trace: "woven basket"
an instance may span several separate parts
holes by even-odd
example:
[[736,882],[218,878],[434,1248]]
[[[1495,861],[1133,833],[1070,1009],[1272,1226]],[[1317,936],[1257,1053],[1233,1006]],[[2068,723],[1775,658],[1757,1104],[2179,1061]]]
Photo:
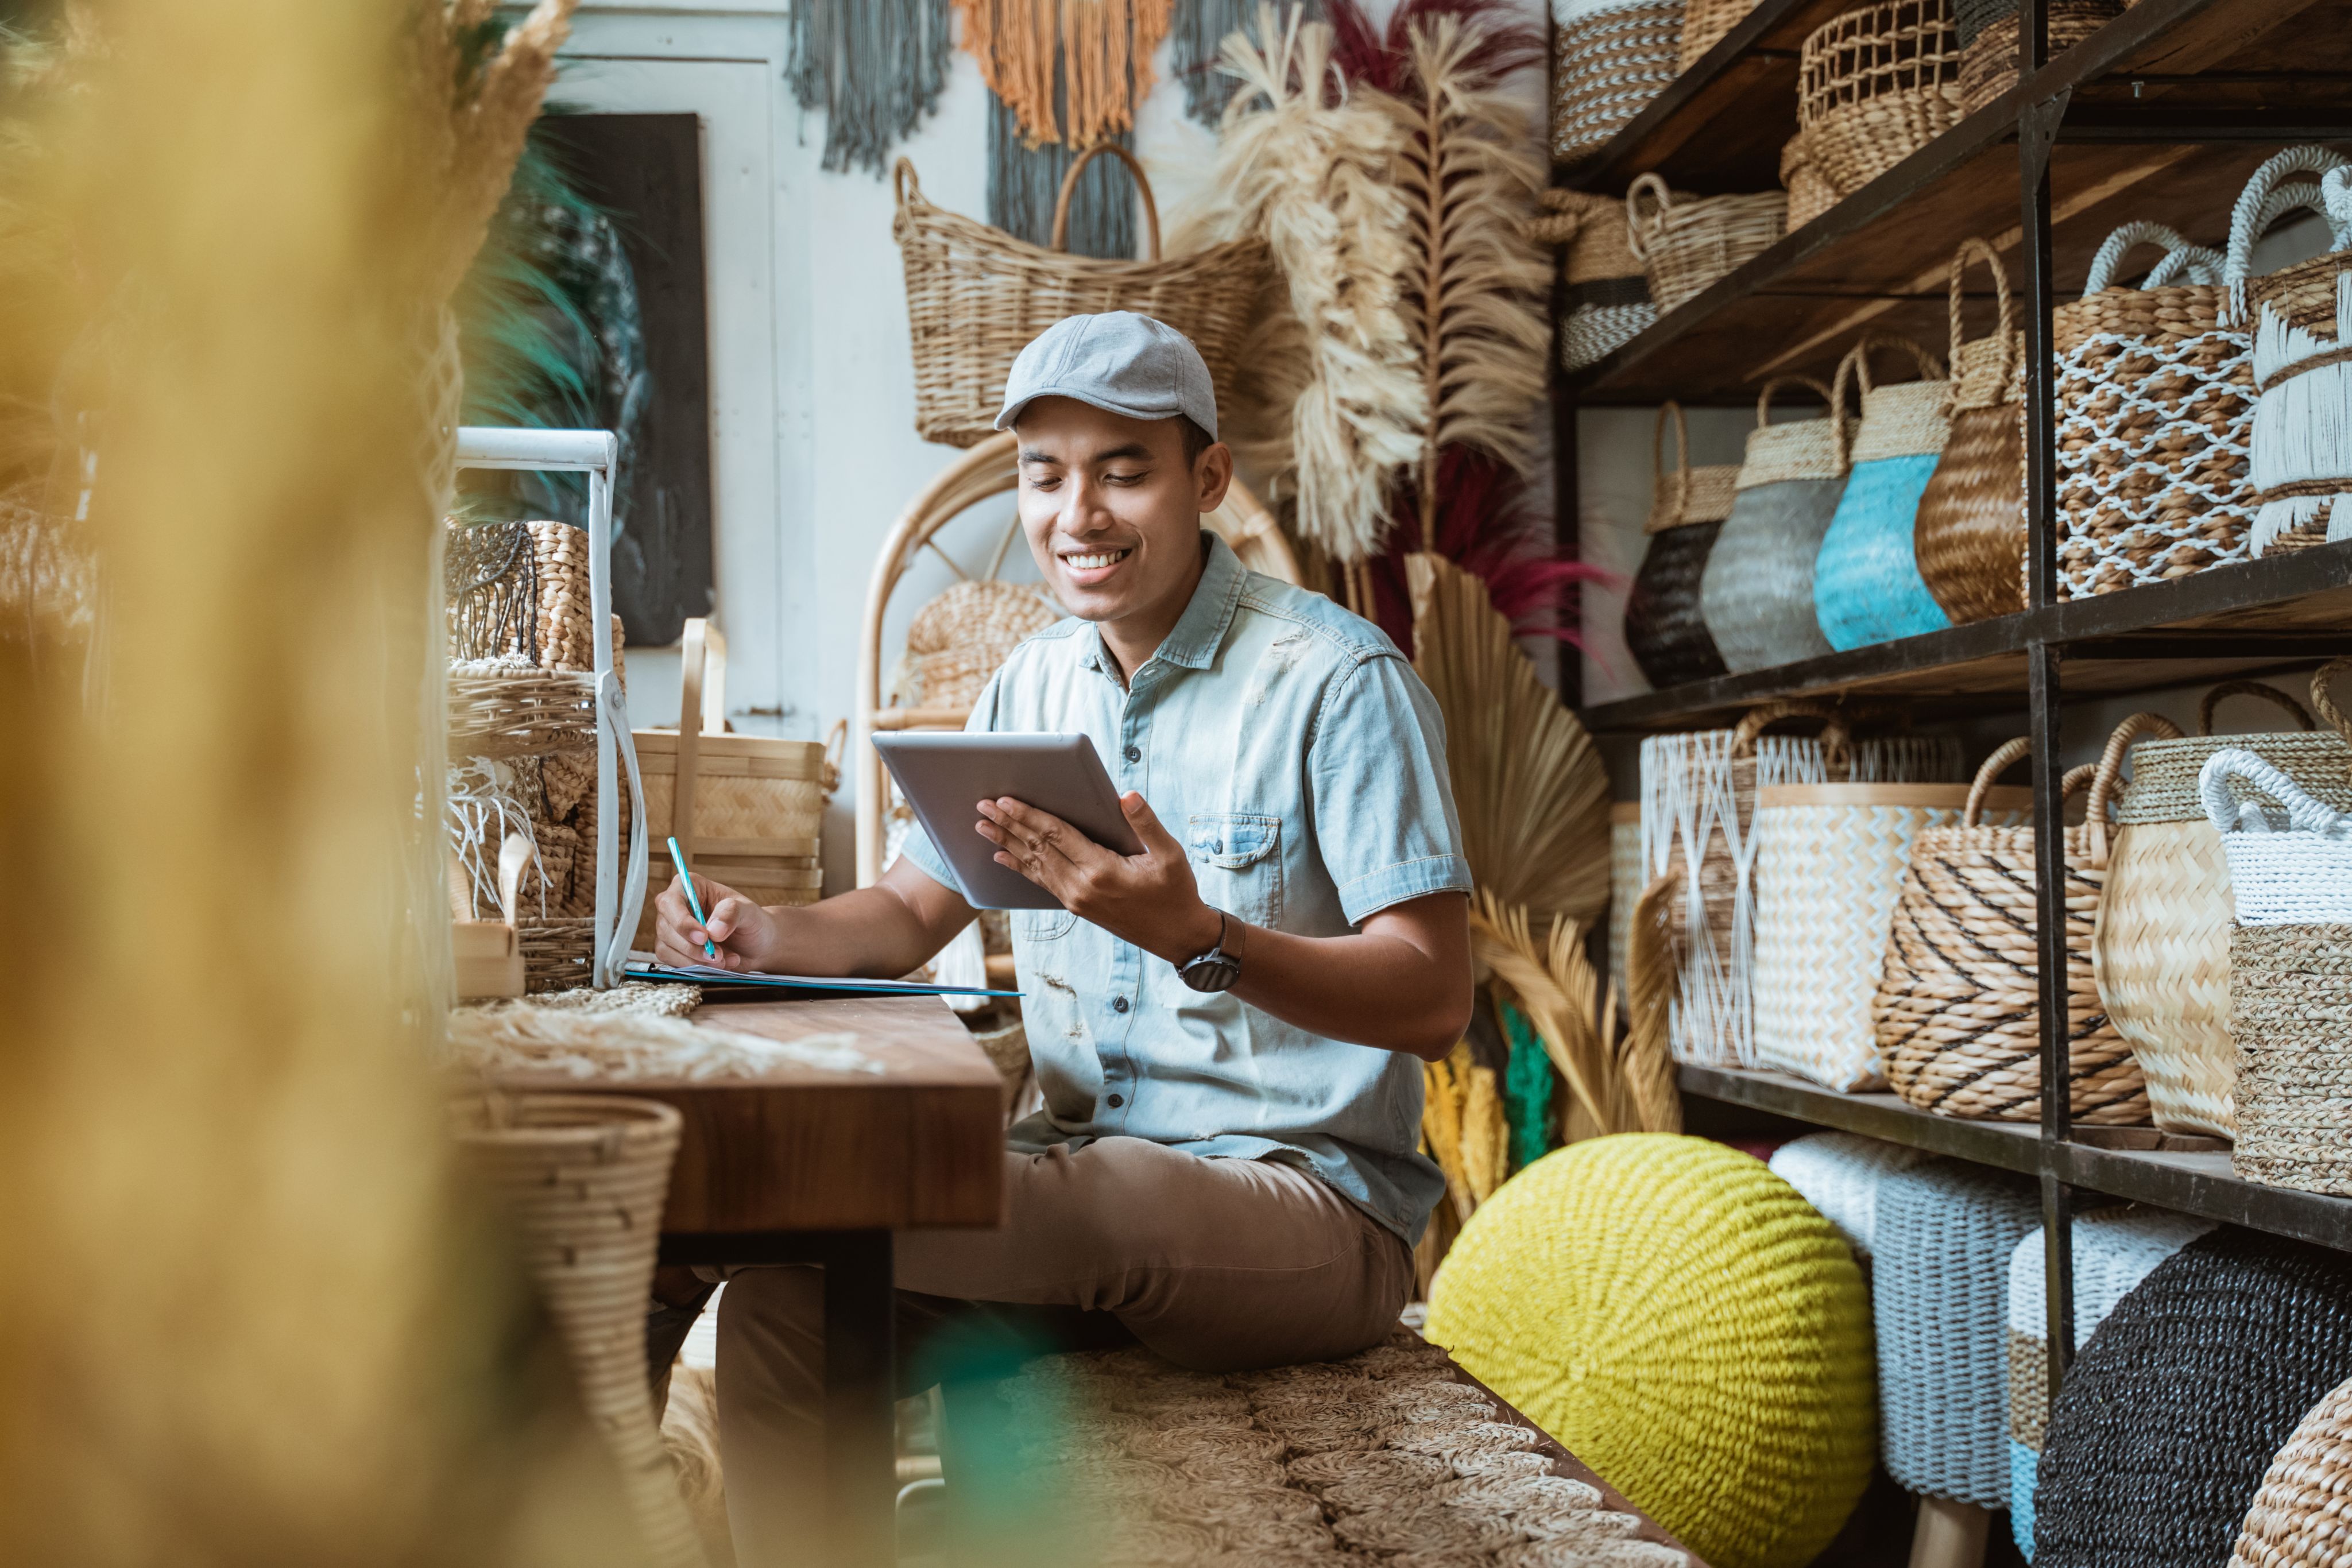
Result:
[[1773,1152],[1769,1167],[1795,1188],[1835,1227],[1861,1261],[1869,1261],[1875,1247],[1877,1199],[1885,1176],[1930,1157],[1922,1150],[1850,1134],[1819,1133],[1795,1138]]
[[2221,835],[2231,880],[2234,918],[2237,926],[2352,924],[2352,816],[2314,799],[2276,766],[2242,748],[2229,747],[2210,757],[2200,773],[2200,795],[2208,821]]
[[[2269,686],[2233,681],[2210,689],[2200,705],[2200,737],[2147,742],[2133,754],[2134,780],[2124,798],[2095,933],[2095,969],[2104,1009],[2143,1066],[2156,1124],[2166,1131],[2231,1137],[2234,1054],[2228,1032],[2231,888],[2221,839],[2205,818],[2196,784],[2206,759],[2223,747],[2241,746],[2280,767],[2305,789],[2338,809],[2352,809],[2352,749],[2340,734],[2292,732],[2215,737],[2210,734],[2218,703],[2232,695],[2260,695],[2280,704],[2306,727],[2311,717],[2299,705]],[[2334,723],[2338,716],[2322,678],[2315,678],[2314,689]]]
[[2122,1300],[2079,1352],[2050,1416],[2035,1498],[2035,1560],[2048,1568],[2099,1563],[2143,1568],[2207,1568],[2226,1561],[2270,1464],[2308,1411],[2352,1374],[2352,1258],[2302,1242],[2224,1226],[2193,1241],[2159,1264]]
[[661,1438],[646,1364],[645,1322],[659,1239],[661,1216],[682,1125],[677,1111],[655,1102],[604,1095],[493,1094],[462,1100],[452,1107],[452,1133],[465,1163],[510,1218],[522,1257],[569,1354],[587,1413],[617,1462],[622,1488],[655,1561],[667,1568],[702,1568],[704,1558]]
[[[1834,392],[1842,402],[1848,375],[1860,382],[1862,416],[1850,450],[1851,470],[1815,561],[1814,608],[1823,635],[1832,647],[1842,651],[1945,628],[1949,621],[1919,576],[1914,545],[1917,506],[1949,435],[1949,423],[1943,410],[1948,388],[1936,357],[1905,339],[1870,336],[1855,346],[1841,363]],[[1876,388],[1870,380],[1866,355],[1878,346],[1898,347],[1913,356],[1923,380]]]
[[1634,906],[1645,883],[1642,858],[1642,817],[1640,802],[1613,802],[1610,811],[1611,895],[1608,934],[1609,977],[1622,991],[1628,971],[1627,962]]
[[1553,152],[1557,162],[1575,164],[1598,152],[1673,80],[1679,69],[1679,47],[1685,11],[1683,0],[1551,0],[1554,26],[1552,123]]
[[1687,0],[1678,54],[1678,73],[1689,71],[1708,51],[1753,10],[1759,0]]
[[1788,230],[1794,232],[1837,204],[1842,196],[1816,164],[1805,134],[1801,131],[1785,143],[1780,161],[1780,172],[1789,203],[1785,219]]
[[[1875,1090],[1885,1083],[1871,1012],[1888,947],[1889,929],[1916,840],[1922,832],[1959,822],[1975,792],[1957,783],[1778,785],[1759,790],[1755,822],[1754,1040],[1757,1062],[1842,1091]],[[2000,790],[1985,804],[1999,819],[2014,821],[2031,804],[2027,790]]]
[[2352,1195],[2352,1124],[2344,1113],[2352,1087],[2345,1047],[2352,1033],[2352,923],[2236,925],[2231,940],[2231,1034],[2237,1049],[2237,1140],[2231,1155],[2233,1173],[2250,1181],[2339,1196]]
[[[1950,434],[1916,508],[1913,544],[1921,579],[1954,624],[2021,612],[2026,604],[2022,403],[2019,381],[2024,354],[2006,273],[1999,255],[1980,238],[1963,241],[1951,264],[1948,281]],[[1997,304],[1995,332],[1970,341],[1962,341],[1962,283],[1969,262],[1981,260],[1992,276]]]
[[[1232,380],[1269,263],[1263,242],[1248,237],[1181,256],[1160,259],[1158,214],[1140,163],[1123,148],[1104,142],[1072,160],[1057,201],[1052,249],[1036,246],[977,221],[933,206],[923,198],[911,162],[901,157],[893,171],[898,209],[892,230],[902,253],[916,383],[916,428],[926,440],[969,447],[992,434],[1010,369],[1019,351],[1051,325],[1067,316],[1128,310],[1150,316],[1184,334],[1201,352],[1222,400]],[[1068,256],[1062,250],[1071,195],[1082,169],[1105,151],[1118,156],[1133,172],[1148,220],[1150,256],[1140,262],[1110,261]]]
[[[2046,1287],[2048,1270],[2042,1228],[2035,1228],[2016,1247],[2009,1270],[2008,1304],[2010,1510],[2013,1540],[2029,1562],[2032,1555],[2032,1497],[2046,1427],[2049,1399]],[[2076,1217],[2072,1227],[2072,1270],[2074,1342],[2085,1343],[2125,1295],[2138,1285],[2154,1268],[2191,1241],[2214,1228],[2213,1222],[2142,1207],[2104,1209]]]
[[2346,1496],[2352,1491],[2352,1378],[2336,1387],[2306,1416],[2272,1461],[2245,1519],[2230,1561],[2230,1568],[2337,1568],[2346,1559]]
[[1767,381],[1759,399],[1757,427],[1747,437],[1746,459],[1738,470],[1732,508],[1710,554],[1702,584],[1702,610],[1725,664],[1738,674],[1832,653],[1812,610],[1814,561],[1845,483],[1845,422],[1843,409],[1831,402],[1830,417],[1775,425],[1769,423],[1769,401],[1780,387],[1802,385],[1830,403],[1830,388],[1803,378],[1783,377]]
[[1835,16],[1807,37],[1801,49],[1798,120],[1817,171],[1841,196],[1851,194],[1925,146],[1961,119],[1958,41],[1947,0],[1890,0]]
[[[1885,1073],[1895,1092],[1919,1109],[1957,1118],[2033,1122],[2041,1115],[2035,831],[2032,825],[1995,827],[1979,822],[1979,797],[2000,772],[2030,754],[2021,737],[1998,748],[1980,769],[1960,823],[1919,834],[1891,931],[1872,1016]],[[2089,787],[2087,820],[2065,831],[2069,1081],[2073,1118],[2105,1125],[2145,1125],[2150,1116],[2142,1071],[2101,1008],[2092,962],[2092,937],[2108,852],[2107,809],[2127,747],[2143,734],[2178,737],[2178,728],[2158,716],[2138,713],[2116,729],[2095,770],[2074,769],[2067,782]]]
[[1531,237],[1540,244],[1565,246],[1564,288],[1559,326],[1562,368],[1571,371],[1594,363],[1650,326],[1657,319],[1643,266],[1631,249],[1623,203],[1595,193],[1548,187],[1539,196],[1547,212],[1529,225]]
[[[2057,418],[2058,595],[2070,600],[2178,577],[2245,559],[2254,502],[2247,457],[2252,407],[2251,339],[2220,325],[2221,256],[2159,225],[2137,222],[2116,229],[2095,253],[2083,297],[2053,309],[2054,393]],[[2133,247],[2150,242],[2165,246],[2165,258],[2137,288],[2115,286],[2117,267]]]
[[[1961,52],[1958,79],[1962,112],[1971,113],[1987,107],[2017,84],[2020,50],[2019,6],[2016,0],[1955,0],[1957,32]],[[2124,10],[2128,0],[2044,0],[2049,59],[2086,38]]]
[[[2267,161],[2252,176],[2235,206],[2225,266],[2224,324],[2251,329],[2256,402],[2250,442],[2250,467],[2258,504],[2249,544],[2252,556],[2352,537],[2352,356],[2347,356],[2337,309],[2352,277],[2352,162],[2326,147],[2291,148]],[[2258,279],[2251,276],[2252,250],[2265,225],[2267,200],[2278,181],[2293,173],[2319,174],[2334,250]]]
[[[1645,526],[1648,544],[1625,602],[1623,627],[1627,648],[1653,685],[1662,688],[1720,675],[1727,670],[1703,617],[1700,589],[1704,570],[1723,520],[1730,512],[1738,470],[1734,465],[1693,466],[1690,462],[1687,423],[1680,405],[1670,400],[1660,407],[1654,433],[1653,500]],[[1671,419],[1678,454],[1672,472],[1665,467],[1662,443]]]
[[1644,173],[1633,182],[1626,199],[1629,245],[1646,267],[1653,303],[1663,315],[1779,241],[1787,230],[1788,194],[1783,191],[1712,197],[1676,196],[1655,173]]

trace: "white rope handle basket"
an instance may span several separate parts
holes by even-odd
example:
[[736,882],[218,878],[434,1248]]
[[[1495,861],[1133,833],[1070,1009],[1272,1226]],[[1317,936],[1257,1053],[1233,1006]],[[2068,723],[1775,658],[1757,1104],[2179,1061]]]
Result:
[[[2210,757],[2200,776],[2200,794],[2208,819],[2221,836],[2240,926],[2352,923],[2352,817],[2314,799],[2281,768],[2251,751],[2232,747]],[[2249,794],[2267,798],[2274,808],[2244,797]]]

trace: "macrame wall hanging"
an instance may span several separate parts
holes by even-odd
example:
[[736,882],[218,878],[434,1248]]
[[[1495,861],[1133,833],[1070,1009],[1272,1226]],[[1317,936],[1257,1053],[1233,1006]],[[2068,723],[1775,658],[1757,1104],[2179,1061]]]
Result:
[[[1136,106],[1152,87],[1152,56],[1170,27],[1175,0],[954,0],[963,18],[962,47],[973,57],[996,102],[990,135],[989,222],[1032,243],[1049,243],[1055,196],[1071,154],[1108,140],[1128,144]],[[1075,254],[1123,258],[1132,256],[1134,193],[1121,172],[1099,159],[1082,176],[1073,197],[1067,248]]]
[[[1183,89],[1188,117],[1213,130],[1217,127],[1240,82],[1218,67],[1224,37],[1247,26],[1263,0],[1185,0],[1177,5],[1170,34],[1173,74]],[[1321,7],[1312,0],[1293,7],[1304,20],[1318,20]]]
[[892,152],[939,104],[951,47],[950,0],[794,0],[789,10],[790,52],[786,78],[800,109],[826,115],[822,168],[836,172],[860,167],[879,178]]

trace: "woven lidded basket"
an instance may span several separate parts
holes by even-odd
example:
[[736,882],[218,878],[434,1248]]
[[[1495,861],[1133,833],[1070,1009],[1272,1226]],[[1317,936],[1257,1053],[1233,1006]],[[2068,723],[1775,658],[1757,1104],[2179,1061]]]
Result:
[[[1692,466],[1686,419],[1679,404],[1669,399],[1660,409],[1654,432],[1654,496],[1644,529],[1649,540],[1625,603],[1623,626],[1626,647],[1653,685],[1663,688],[1724,674],[1727,669],[1704,619],[1701,599],[1702,576],[1723,519],[1731,512],[1737,465]],[[1676,439],[1676,460],[1671,472],[1664,465],[1662,444],[1670,420]]]
[[1600,151],[1678,75],[1685,0],[1552,0],[1553,36],[1552,132],[1554,159],[1563,163],[1577,163]]
[[[2017,329],[2009,282],[1999,255],[1980,238],[1963,241],[1949,268],[1948,308],[1951,376],[1947,411],[1952,429],[1916,509],[1913,542],[1921,578],[1952,622],[1960,624],[2025,609],[2025,526],[2021,389],[2022,340]],[[1962,283],[1970,261],[1982,261],[1992,277],[1997,304],[1996,330],[1983,338],[1963,340]]]
[[1554,187],[1539,193],[1546,213],[1529,223],[1530,235],[1537,243],[1565,246],[1562,311],[1559,325],[1562,368],[1572,371],[1596,362],[1654,322],[1656,316],[1644,267],[1631,247],[1624,204],[1607,196]]
[[[2133,223],[2116,229],[2095,255],[2082,298],[2057,306],[2053,314],[2057,468],[2058,596],[2070,600],[2178,577],[2244,559],[2253,507],[2247,448],[2252,409],[2251,340],[2245,333],[2220,327],[2221,256],[2158,224]],[[2120,262],[2134,247],[2149,242],[2165,246],[2165,256],[2137,288],[2114,283]]]
[[[1872,1017],[1885,1072],[1895,1092],[1919,1109],[1958,1118],[2032,1122],[2041,1114],[2035,831],[2032,824],[1990,827],[1979,821],[1979,799],[2001,771],[2030,755],[2030,742],[2021,737],[1999,747],[1981,768],[1960,823],[1919,834],[1892,927]],[[2126,749],[2141,735],[2178,737],[2177,727],[2156,715],[2128,716],[2112,735],[2096,768],[2070,771],[2067,784],[2090,789],[2086,821],[2065,830],[2069,1097],[2074,1119],[2101,1125],[2144,1125],[2150,1117],[2142,1070],[2101,1007],[2092,963],[2092,940],[2109,848],[2107,810]]]
[[653,1409],[644,1327],[669,1179],[683,1125],[677,1111],[657,1102],[598,1094],[489,1094],[461,1099],[451,1107],[452,1134],[463,1161],[510,1218],[525,1265],[542,1296],[574,1370],[588,1415],[617,1462],[623,1490],[656,1561],[668,1568],[702,1568],[703,1559],[691,1516],[685,1508]]
[[[1263,242],[1248,237],[1178,257],[1160,258],[1158,214],[1140,163],[1122,148],[1105,142],[1074,159],[1061,186],[1051,249],[1034,246],[984,224],[933,206],[923,198],[911,162],[899,158],[892,174],[898,206],[892,230],[902,252],[916,382],[916,427],[924,439],[968,447],[992,435],[1013,360],[1046,328],[1070,315],[1130,310],[1154,318],[1182,333],[1199,349],[1221,397],[1229,387],[1269,260]],[[1134,173],[1147,216],[1150,256],[1133,263],[1073,256],[1062,251],[1069,203],[1079,172],[1105,151],[1118,156]]]
[[[2281,768],[2305,790],[2339,810],[2352,809],[2352,754],[2326,685],[2333,664],[2315,674],[2312,690],[2338,733],[2309,733],[2311,716],[2290,697],[2257,682],[2225,682],[2208,692],[2200,706],[2200,737],[2147,741],[2133,752],[2133,780],[2123,800],[2094,936],[2095,969],[2103,1007],[2143,1066],[2155,1124],[2166,1131],[2228,1137],[2234,1134],[2235,1053],[2229,1036],[2230,932],[2234,915],[2230,875],[2220,836],[2204,818],[2197,780],[2207,759],[2220,748],[2241,746]],[[2306,730],[2217,737],[2210,734],[2217,705],[2231,695],[2260,695],[2284,707]]]
[[[1961,57],[1958,78],[1963,113],[1972,113],[1986,107],[2016,85],[2020,48],[2019,0],[1955,0],[1955,18]],[[2046,33],[2050,58],[2086,38],[2124,10],[2128,0],[2045,0]]]
[[[1916,508],[1950,434],[1943,367],[1933,354],[1905,339],[1870,334],[1843,359],[1834,390],[1842,402],[1849,375],[1860,383],[1862,414],[1849,450],[1850,472],[1815,561],[1814,608],[1822,633],[1833,648],[1843,651],[1945,628],[1949,620],[1920,578],[1915,550]],[[1911,356],[1922,375],[1919,381],[1880,386],[1871,382],[1867,355],[1880,346],[1899,348]]]
[[[1738,471],[1733,505],[1708,559],[1702,585],[1702,609],[1725,664],[1738,674],[1832,653],[1812,610],[1814,562],[1846,480],[1846,418],[1827,387],[1804,378],[1780,377],[1767,382],[1759,396],[1758,426],[1747,437],[1746,458]],[[1774,425],[1769,423],[1770,399],[1783,386],[1807,386],[1829,405],[1828,417]]]
[[1939,136],[1961,119],[1958,41],[1947,0],[1889,0],[1838,16],[1809,35],[1801,48],[1798,120],[1814,165],[1840,196],[1851,194]]
[[1654,306],[1663,314],[1768,248],[1787,232],[1788,193],[1784,191],[1709,197],[1677,195],[1655,173],[1644,173],[1633,182],[1626,198],[1629,240],[1634,255],[1645,264]]

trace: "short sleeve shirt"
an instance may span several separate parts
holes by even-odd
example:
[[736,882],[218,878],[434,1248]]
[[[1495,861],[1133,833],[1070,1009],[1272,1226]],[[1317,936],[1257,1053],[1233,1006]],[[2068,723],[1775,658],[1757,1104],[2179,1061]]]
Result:
[[[1202,579],[1174,630],[1124,688],[1093,624],[1066,619],[1019,645],[979,699],[968,729],[1087,734],[1118,789],[1139,791],[1187,851],[1202,899],[1259,926],[1312,936],[1346,936],[1379,910],[1423,895],[1471,887],[1444,761],[1443,721],[1430,692],[1382,632],[1324,597],[1245,570],[1225,543],[1207,535]],[[1444,1187],[1438,1169],[1420,1152],[1423,1064],[1412,1055],[1339,1041],[1286,1023],[1231,996],[1191,990],[1170,964],[1065,911],[1014,912],[1012,922],[1027,1035],[1045,1108],[1013,1129],[1013,1146],[1034,1148],[1116,1135],[1144,1137],[1208,1157],[1277,1158],[1304,1165],[1411,1242]],[[919,829],[908,837],[905,854],[943,886],[957,883]]]

